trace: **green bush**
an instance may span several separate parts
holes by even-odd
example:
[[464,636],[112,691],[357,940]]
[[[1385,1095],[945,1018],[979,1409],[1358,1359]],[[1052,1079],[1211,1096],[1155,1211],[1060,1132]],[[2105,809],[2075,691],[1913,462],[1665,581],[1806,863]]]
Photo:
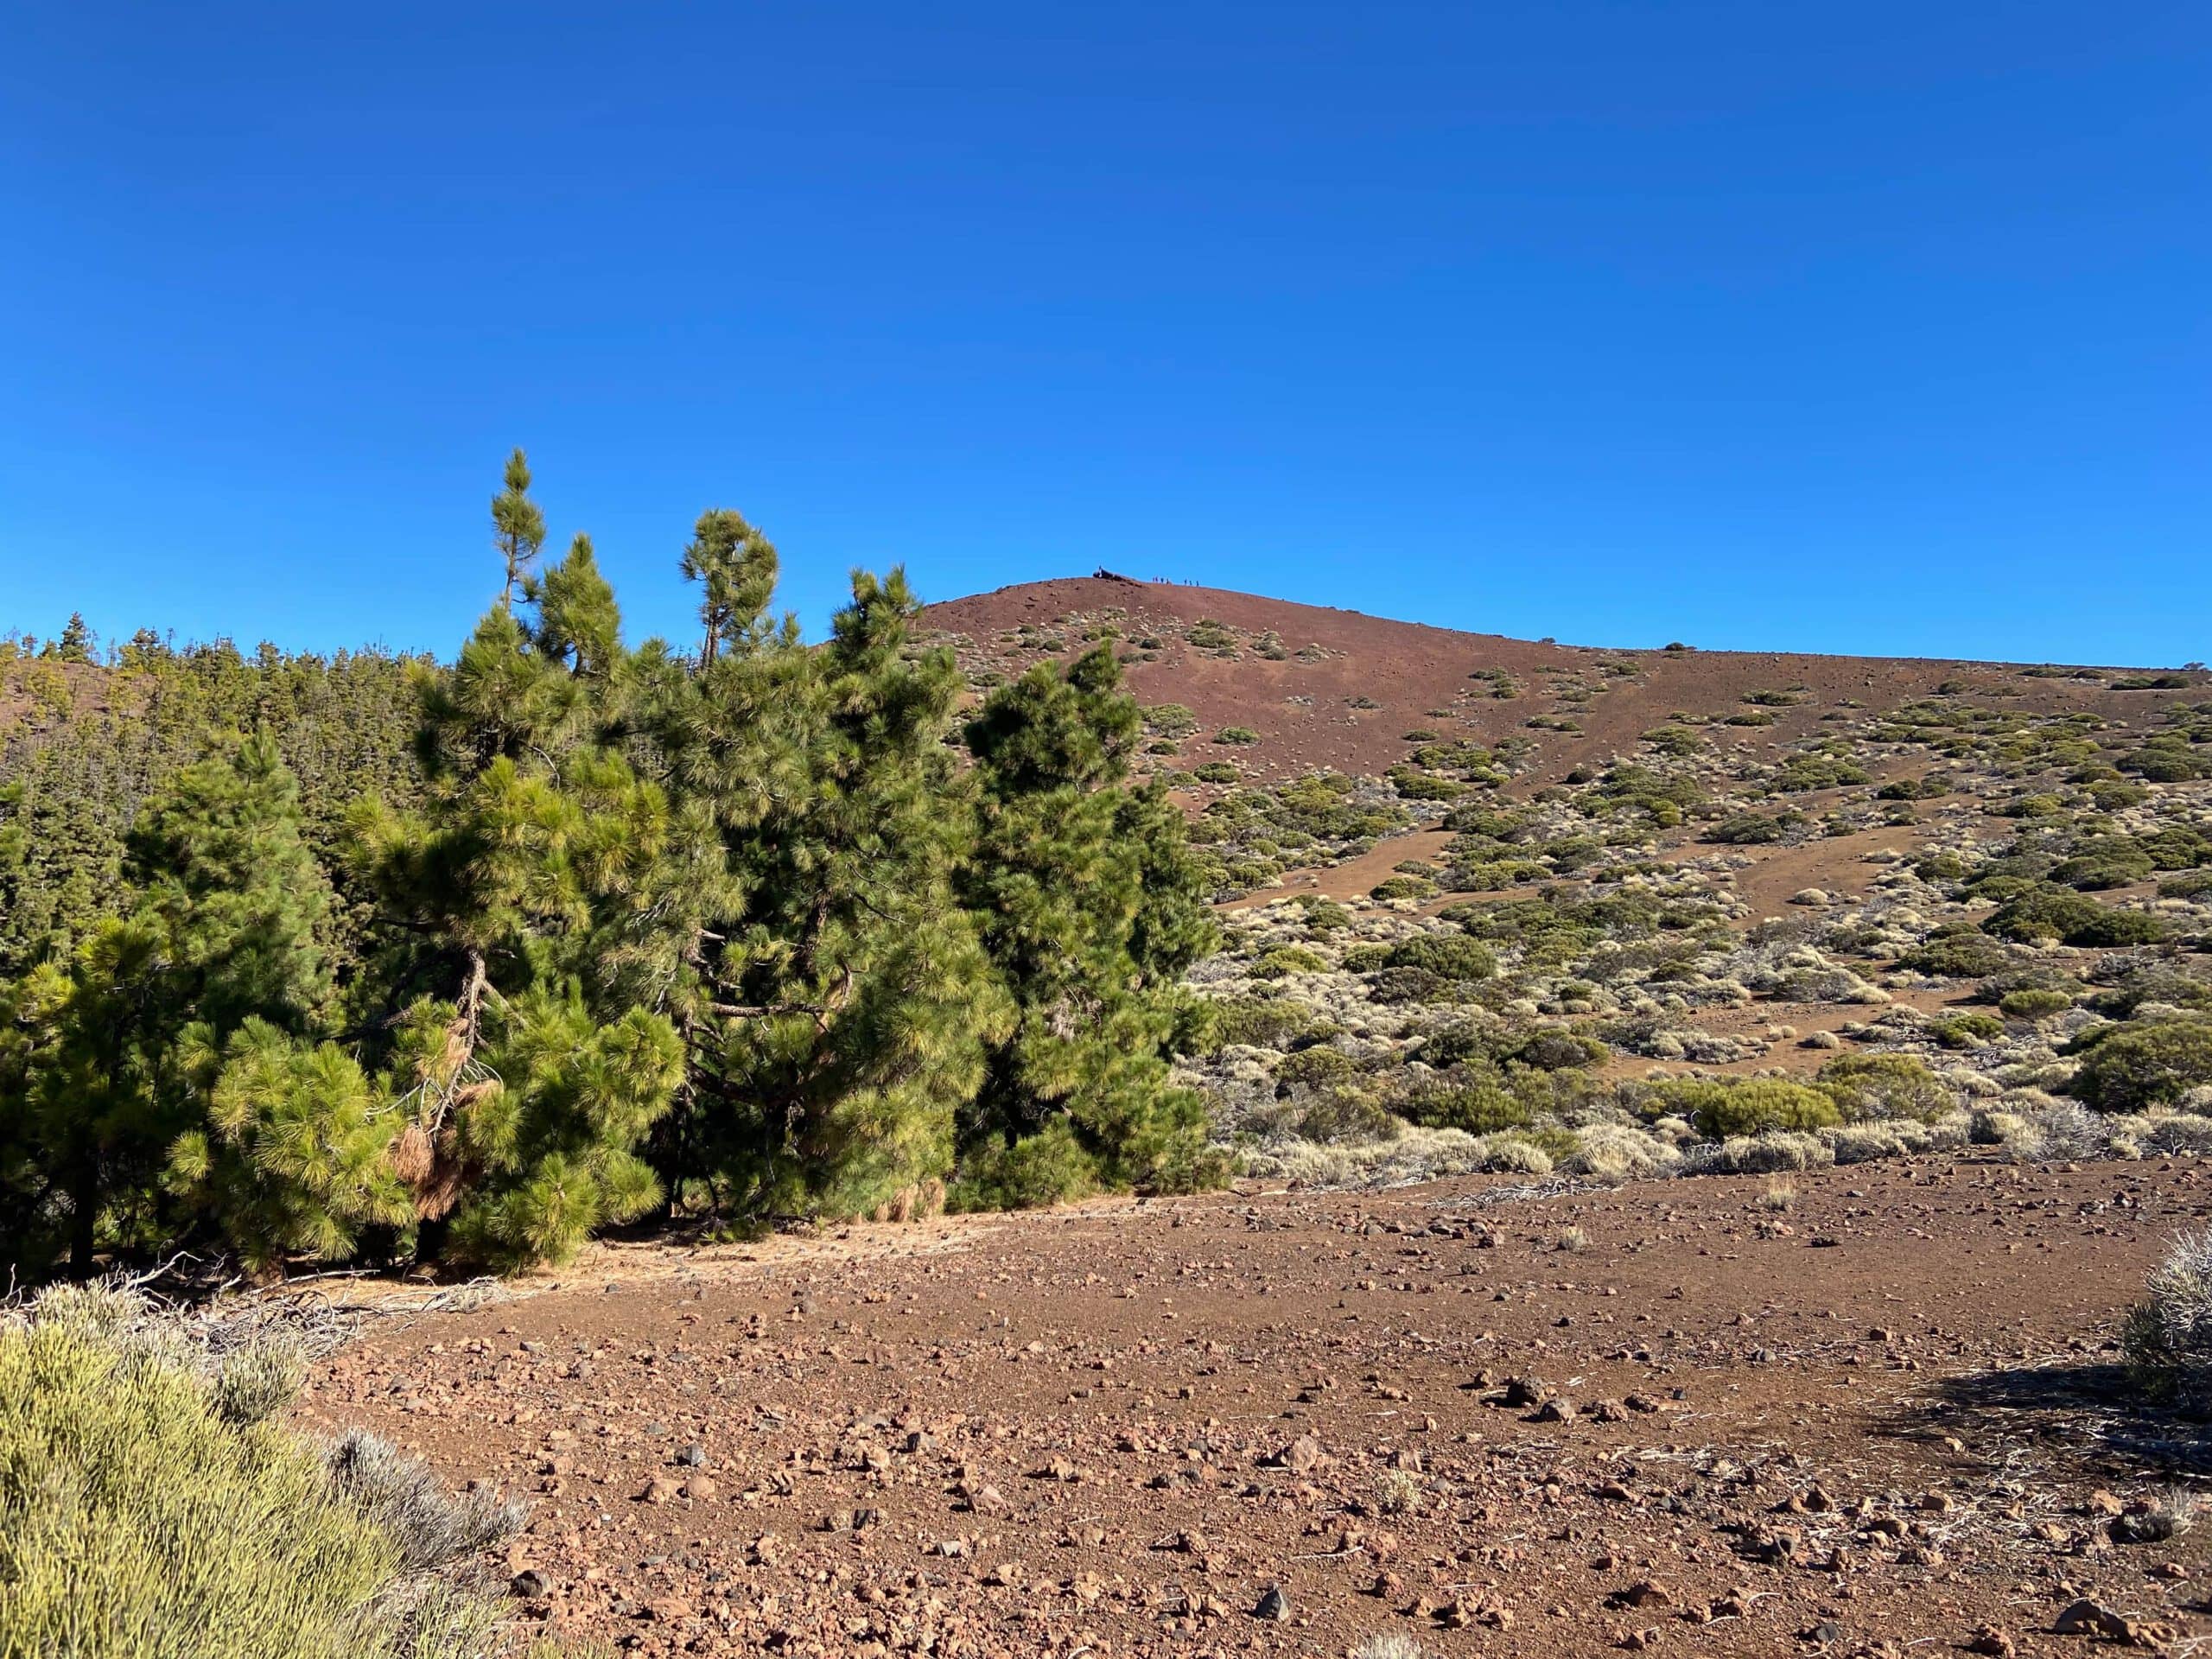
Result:
[[1326,970],[1327,960],[1309,947],[1300,945],[1284,945],[1268,950],[1248,969],[1250,978],[1261,980],[1276,979]]
[[2066,888],[2047,887],[2027,892],[2005,904],[1981,924],[1985,931],[1994,937],[2023,942],[2056,941],[2080,947],[2117,946],[2155,942],[2165,936],[2164,924],[2150,913],[2111,908]]
[[1041,1129],[1009,1145],[995,1145],[971,1152],[948,1193],[948,1208],[957,1211],[1042,1208],[1085,1197],[1099,1190],[1097,1165],[1065,1118],[1054,1118]]
[[2120,768],[2152,783],[2174,783],[2192,781],[2212,776],[2212,755],[2196,751],[2179,741],[2157,738],[2120,758]]
[[2149,855],[2131,847],[2101,849],[2063,860],[2050,871],[2050,880],[2080,891],[2095,891],[2131,885],[2151,878],[2154,867]]
[[1347,946],[1340,954],[1340,967],[1347,973],[1370,973],[1388,964],[1391,947],[1376,943],[1363,943]]
[[1493,977],[1497,971],[1496,957],[1484,945],[1464,934],[1424,934],[1403,941],[1391,949],[1383,964],[1388,968],[1421,969],[1448,981],[1482,981]]
[[1332,899],[1309,895],[1299,901],[1304,924],[1309,933],[1322,936],[1342,931],[1352,925],[1352,913],[1342,904]]
[[1824,1092],[1805,1085],[1773,1078],[1748,1078],[1738,1080],[1677,1079],[1658,1084],[1653,1093],[1664,1112],[1687,1116],[1702,1136],[1719,1139],[1786,1130],[1808,1130],[1838,1124],[1842,1119],[1835,1103]]
[[2064,992],[2054,989],[2027,988],[2009,992],[2001,997],[1998,1005],[2001,1013],[2007,1018],[2031,1021],[2038,1021],[2064,1012],[2073,1006],[2074,999]]
[[2159,943],[2167,938],[2167,927],[2161,918],[2146,912],[2101,907],[2100,914],[2066,936],[2064,944],[2086,948],[2118,948]]
[[1368,989],[1370,1001],[1386,1005],[1450,1002],[1466,1000],[1466,985],[1421,968],[1386,965],[1370,978]]
[[1948,1048],[1961,1049],[1977,1047],[2004,1035],[2003,1020],[1986,1013],[1967,1011],[1933,1022],[1929,1028],[1937,1044]]
[[1319,1087],[1350,1081],[1357,1069],[1350,1057],[1336,1049],[1319,1046],[1300,1050],[1286,1057],[1274,1075],[1279,1096],[1297,1086]]
[[1243,773],[1233,763],[1224,760],[1214,760],[1203,763],[1190,769],[1188,775],[1196,781],[1216,785],[1232,785],[1240,781]]
[[2212,1082],[2212,1020],[2186,1018],[2142,1025],[2132,1025],[2112,1030],[2092,1046],[2070,1085],[2072,1092],[2096,1109],[2110,1112],[2134,1112],[2175,1103],[2192,1089]]
[[1982,934],[1967,932],[1935,936],[1899,958],[1899,966],[1909,970],[1942,977],[1975,978],[2002,971],[2012,964],[2013,954],[1997,940]]
[[1221,728],[1211,741],[1218,745],[1242,746],[1254,744],[1259,741],[1259,734],[1251,728],[1243,726],[1233,725]]
[[1370,1143],[1393,1138],[1403,1130],[1401,1120],[1382,1106],[1362,1094],[1347,1089],[1321,1092],[1301,1114],[1296,1125],[1297,1134],[1305,1140],[1324,1143]]
[[1804,792],[1871,782],[1871,775],[1848,759],[1830,753],[1810,753],[1789,756],[1776,773],[1775,786],[1784,792]]
[[1520,1065],[1548,1072],[1603,1065],[1611,1056],[1611,1049],[1600,1039],[1577,1033],[1556,1029],[1542,1029],[1507,1047],[1503,1057]]
[[1223,999],[1214,1003],[1214,1035],[1221,1046],[1282,1048],[1310,1029],[1318,1020],[1313,1010],[1303,1004],[1285,997],[1255,996]]
[[1830,1061],[1821,1069],[1815,1085],[1833,1101],[1846,1121],[1907,1118],[1927,1122],[1947,1111],[1954,1105],[1954,1091],[1916,1058],[1903,1055],[1847,1055]]
[[1195,731],[1198,723],[1194,713],[1186,706],[1178,702],[1167,702],[1147,707],[1141,711],[1146,731],[1163,737],[1178,738],[1189,735]]
[[1554,873],[1543,864],[1529,859],[1501,859],[1453,863],[1447,880],[1453,892],[1492,892],[1519,884],[1544,880]]
[[1789,826],[1783,818],[1754,812],[1733,814],[1707,829],[1700,838],[1707,842],[1731,845],[1765,844],[1780,842]]
[[519,1529],[521,1512],[488,1493],[454,1502],[419,1467],[372,1437],[354,1435],[324,1453],[273,1420],[285,1396],[280,1365],[226,1387],[137,1298],[100,1289],[55,1291],[0,1329],[0,1654],[156,1659],[470,1659],[505,1650],[499,1604],[467,1582],[459,1567]]
[[1370,890],[1370,897],[1377,901],[1388,901],[1402,899],[1422,899],[1433,897],[1437,891],[1436,885],[1424,878],[1401,874],[1387,878]]
[[1388,769],[1387,778],[1399,795],[1408,799],[1440,800],[1455,799],[1466,792],[1467,785],[1453,780],[1437,777],[1407,765],[1398,765]]
[[1704,736],[1692,728],[1678,725],[1665,725],[1643,731],[1641,740],[1659,753],[1679,757],[1696,753],[1710,747]]

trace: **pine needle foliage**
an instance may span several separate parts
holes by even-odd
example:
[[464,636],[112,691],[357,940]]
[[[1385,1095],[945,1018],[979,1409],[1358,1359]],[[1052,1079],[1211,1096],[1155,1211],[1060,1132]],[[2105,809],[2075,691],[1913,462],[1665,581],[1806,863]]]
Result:
[[[49,855],[45,832],[69,826],[69,789],[117,726],[79,718],[63,666],[55,713],[0,773],[0,894],[22,894],[29,920],[0,926],[0,1252],[29,1275],[188,1242],[226,1249],[262,1274],[298,1261],[445,1259],[509,1268],[564,1259],[595,1231],[652,1217],[830,1217],[1047,1201],[1101,1189],[1181,1190],[1217,1179],[1198,1100],[1169,1071],[1199,1033],[1179,976],[1215,944],[1204,877],[1166,794],[1128,779],[1142,721],[1108,649],[1037,670],[963,716],[963,681],[949,652],[914,643],[918,601],[901,569],[860,573],[820,644],[772,609],[779,563],[769,538],[729,508],[701,515],[679,563],[699,594],[696,647],[624,641],[620,608],[586,536],[543,564],[546,525],[518,450],[491,506],[503,585],[450,665],[365,658],[301,672],[278,653],[179,653],[146,635],[123,649],[111,672],[148,677],[139,709],[168,734],[140,785],[92,792],[105,804]],[[349,709],[366,734],[333,759]]]

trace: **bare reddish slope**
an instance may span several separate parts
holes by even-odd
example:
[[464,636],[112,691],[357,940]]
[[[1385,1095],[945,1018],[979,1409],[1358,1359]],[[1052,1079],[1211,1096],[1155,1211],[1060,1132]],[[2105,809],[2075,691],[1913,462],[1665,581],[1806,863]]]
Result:
[[[1085,632],[1109,622],[1129,645],[1156,639],[1149,660],[1132,664],[1129,682],[1143,703],[1186,703],[1197,715],[1201,739],[1186,748],[1194,760],[1216,752],[1202,740],[1224,726],[1249,727],[1261,740],[1236,754],[1249,772],[1283,777],[1316,766],[1376,775],[1404,757],[1410,729],[1492,743],[1514,735],[1536,740],[1540,754],[1529,782],[1552,781],[1578,762],[1632,751],[1640,734],[1678,712],[1718,717],[1745,711],[1747,693],[1802,688],[1798,706],[1772,709],[1773,726],[1726,728],[1725,739],[1758,754],[1822,731],[1822,715],[1850,703],[1877,711],[1932,695],[1944,683],[1963,682],[1980,695],[2036,711],[2084,709],[2133,724],[2178,697],[2202,697],[2206,691],[2116,692],[2098,680],[2024,677],[2016,666],[1967,661],[1571,646],[1461,632],[1224,590],[1091,576],[1021,584],[928,607],[925,626],[959,643],[963,664],[1013,672],[1041,657],[1083,649]],[[1233,660],[1192,647],[1183,632],[1207,619],[1250,639],[1273,632],[1293,655],[1272,661],[1246,647]],[[1580,734],[1529,727],[1531,717],[1573,719]],[[1490,675],[1503,671],[1518,695],[1497,698]],[[1058,637],[1044,645],[1014,637],[1023,626]]]

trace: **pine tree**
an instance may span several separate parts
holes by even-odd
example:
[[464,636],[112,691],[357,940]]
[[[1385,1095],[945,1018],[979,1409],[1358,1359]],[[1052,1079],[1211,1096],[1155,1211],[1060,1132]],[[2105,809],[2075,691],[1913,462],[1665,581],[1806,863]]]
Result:
[[0,1142],[31,1149],[24,1160],[45,1176],[18,1217],[20,1250],[49,1230],[65,1233],[73,1271],[88,1273],[103,1243],[130,1248],[162,1236],[162,1172],[178,1138],[195,1131],[213,1069],[194,1065],[250,1018],[289,1032],[305,1029],[329,988],[312,933],[322,908],[322,878],[300,840],[296,786],[265,737],[257,736],[181,772],[149,803],[131,834],[126,873],[137,896],[128,917],[101,923],[67,962],[33,971],[15,995],[12,1076],[0,1080]]
[[1167,1066],[1188,1016],[1177,986],[1182,969],[1213,947],[1215,933],[1179,813],[1160,789],[1128,790],[1127,757],[1142,727],[1109,647],[1100,646],[1065,668],[1046,663],[995,694],[965,729],[981,791],[981,832],[960,885],[998,977],[1020,1014],[1010,1037],[993,1047],[982,1085],[963,1118],[963,1203],[1038,1204],[1100,1186],[1188,1187],[1211,1179],[1202,1104],[1192,1091],[1170,1084]]
[[505,562],[505,580],[499,605],[511,607],[517,588],[530,580],[547,532],[542,512],[529,495],[532,478],[523,449],[515,448],[505,465],[502,491],[493,498],[492,506],[496,544]]
[[[668,1105],[681,1075],[681,1046],[666,1018],[631,1001],[622,972],[625,943],[637,938],[670,838],[666,791],[637,772],[621,747],[632,667],[620,640],[620,611],[585,538],[525,590],[537,614],[528,624],[504,601],[484,617],[452,670],[423,675],[417,752],[430,788],[424,811],[367,807],[355,816],[356,861],[378,894],[383,921],[414,942],[384,973],[389,995],[414,996],[387,1080],[404,1117],[394,1161],[421,1220],[445,1224],[465,1253],[504,1265],[566,1255],[592,1227],[639,1215],[659,1200],[658,1185],[632,1150]],[[499,529],[536,521],[524,471],[510,463],[507,493],[494,506]]]
[[680,563],[683,575],[702,585],[701,608],[703,634],[699,661],[702,668],[711,666],[724,650],[760,644],[761,637],[747,632],[766,628],[766,613],[775,588],[779,561],[774,546],[737,512],[715,508],[701,516]]
[[162,798],[149,803],[128,836],[129,871],[140,894],[139,913],[160,928],[166,944],[166,971],[177,981],[177,1000],[220,1039],[251,1014],[289,1031],[305,1030],[331,991],[328,974],[315,938],[328,906],[327,886],[302,836],[298,786],[267,734],[256,734],[220,758],[186,769]]
[[180,1058],[198,1083],[205,1103],[204,1123],[181,1135],[170,1148],[166,1180],[257,1274],[273,1273],[290,1256],[342,1260],[354,1253],[365,1226],[405,1227],[413,1213],[391,1163],[393,1132],[384,1092],[348,1051],[333,1041],[311,1042],[257,1016],[248,1016],[219,1049],[206,1027],[188,1027],[179,1043]]
[[55,646],[55,654],[61,662],[76,664],[87,664],[91,661],[93,641],[91,632],[80,613],[72,612]]
[[825,645],[803,648],[791,626],[773,631],[761,614],[774,581],[774,551],[758,539],[745,547],[745,581],[705,594],[702,620],[718,647],[664,702],[660,728],[679,811],[712,823],[719,845],[722,907],[696,912],[683,1017],[692,1061],[686,1107],[664,1148],[671,1167],[703,1175],[719,1202],[769,1213],[847,1215],[931,1202],[951,1168],[956,1112],[979,1082],[984,1043],[1003,1032],[1010,1014],[950,887],[968,828],[945,740],[960,683],[948,653],[906,651],[915,601],[899,571],[881,581],[860,573]]

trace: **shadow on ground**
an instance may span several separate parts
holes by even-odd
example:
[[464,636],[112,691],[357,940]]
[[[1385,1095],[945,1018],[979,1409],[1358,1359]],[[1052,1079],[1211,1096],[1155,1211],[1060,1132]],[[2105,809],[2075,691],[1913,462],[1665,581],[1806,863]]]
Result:
[[2081,1476],[2103,1479],[2171,1475],[2212,1475],[2212,1421],[2177,1413],[2148,1398],[2124,1366],[2113,1361],[2061,1361],[1972,1372],[1942,1379],[1929,1394],[1901,1408],[1890,1429],[1899,1437],[1933,1443],[1954,1437],[1974,1445],[1994,1439],[2026,1444]]

